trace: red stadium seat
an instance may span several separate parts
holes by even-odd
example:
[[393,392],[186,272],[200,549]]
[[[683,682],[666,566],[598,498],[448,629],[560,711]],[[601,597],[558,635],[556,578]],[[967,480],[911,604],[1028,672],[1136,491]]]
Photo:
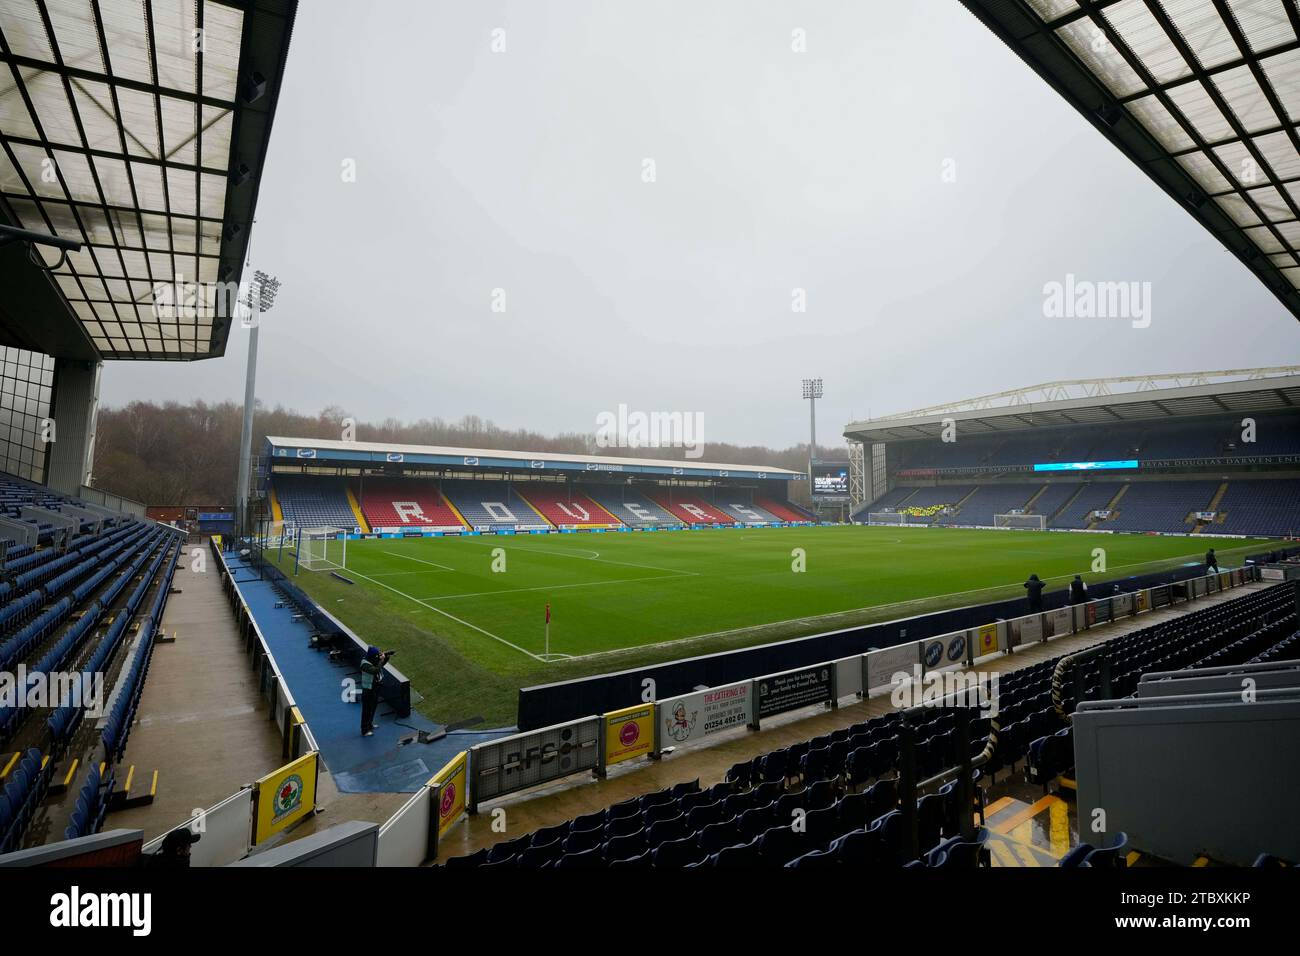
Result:
[[371,528],[406,528],[435,527],[460,528],[465,526],[459,515],[450,507],[433,482],[384,478],[374,479],[362,480],[359,500],[362,511]]
[[796,522],[802,522],[813,520],[811,516],[795,509],[792,505],[765,498],[758,498],[755,503],[761,508],[780,520]]
[[556,526],[585,527],[617,527],[624,523],[587,496],[576,492],[570,492],[563,488],[517,484],[514,491],[551,523]]
[[736,519],[729,517],[707,502],[701,497],[674,491],[668,492],[647,492],[647,498],[688,524],[734,524]]

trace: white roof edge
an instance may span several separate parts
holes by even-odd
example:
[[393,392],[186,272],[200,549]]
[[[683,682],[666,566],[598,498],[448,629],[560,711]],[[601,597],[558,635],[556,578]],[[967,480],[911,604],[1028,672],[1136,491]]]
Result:
[[[884,417],[851,422],[844,426],[845,437],[857,432],[876,432],[939,423],[948,418],[960,421],[1026,416],[1055,411],[1176,401],[1180,399],[1300,388],[1300,373],[1279,376],[1096,395],[1084,397],[991,406],[983,408],[960,408],[979,399],[952,402],[949,411],[938,407]],[[1051,386],[1033,386],[1018,391],[1028,393]]]
[[300,438],[268,435],[266,441],[275,446],[385,453],[416,454],[487,458],[514,458],[525,460],[621,465],[672,467],[780,475],[803,476],[803,472],[772,466],[740,465],[682,459],[647,459],[522,451],[514,450],[412,445],[380,442],[345,441],[334,439]]

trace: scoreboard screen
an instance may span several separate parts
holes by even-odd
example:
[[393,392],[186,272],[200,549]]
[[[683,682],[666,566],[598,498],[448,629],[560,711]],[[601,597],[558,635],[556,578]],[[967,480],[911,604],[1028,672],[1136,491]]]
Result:
[[849,462],[819,462],[812,465],[812,497],[829,499],[840,498],[846,499],[850,497],[849,485]]

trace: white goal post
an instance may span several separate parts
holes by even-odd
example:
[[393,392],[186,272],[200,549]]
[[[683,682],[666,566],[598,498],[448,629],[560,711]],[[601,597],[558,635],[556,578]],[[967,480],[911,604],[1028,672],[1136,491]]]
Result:
[[300,528],[297,533],[297,551],[299,568],[310,571],[331,570],[340,570],[346,568],[347,529],[331,527]]
[[1046,516],[1041,514],[994,514],[994,527],[1036,530],[1045,530],[1046,522]]
[[873,513],[869,512],[867,515],[867,525],[896,525],[907,524],[908,515],[904,512],[885,512]]

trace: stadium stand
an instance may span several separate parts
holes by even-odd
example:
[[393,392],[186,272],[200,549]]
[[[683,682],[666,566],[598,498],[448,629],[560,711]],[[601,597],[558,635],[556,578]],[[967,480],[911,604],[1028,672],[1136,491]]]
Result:
[[[450,530],[465,528],[642,527],[690,524],[755,524],[814,521],[814,517],[787,501],[755,496],[753,490],[714,488],[683,496],[676,489],[643,493],[628,485],[449,480],[440,483],[431,480],[376,477],[359,481],[356,504],[369,529],[436,528]],[[287,527],[356,527],[358,518],[352,509],[346,478],[278,474],[274,480],[275,495]]]
[[1220,483],[1216,481],[1175,481],[1141,482],[1130,482],[1117,507],[1118,512],[1098,526],[1113,530],[1177,532],[1190,532],[1196,522],[1188,520],[1189,512],[1207,510]]
[[[943,485],[916,489],[915,494],[908,497],[899,507],[906,509],[915,508],[931,508],[937,506],[956,506],[976,489],[973,485]],[[949,520],[949,516],[935,514],[933,515],[914,515],[909,518],[909,523],[923,524]],[[880,509],[874,507],[870,510],[876,511]]]
[[[116,673],[108,711],[102,730],[87,743],[77,744],[76,729],[82,714],[62,707],[50,718],[49,725],[55,744],[55,752],[74,751],[82,764],[90,768],[64,831],[64,837],[69,839],[100,831],[116,781],[115,765],[124,752],[152,657],[156,631],[165,606],[180,544],[180,538],[170,536],[163,539],[147,570],[118,614],[104,639],[90,658],[86,671]],[[139,627],[120,663],[115,660],[119,648],[128,642],[128,626],[138,616]],[[143,615],[139,614],[148,591],[157,582],[154,595]]]
[[626,486],[597,486],[586,489],[590,497],[598,504],[630,527],[674,526],[681,524],[680,520],[638,492]]
[[947,443],[943,442],[917,443],[901,447],[896,453],[895,467],[901,469],[961,468],[981,466],[1000,444],[988,439],[974,438],[969,440]]
[[1223,519],[1206,529],[1231,534],[1284,534],[1290,536],[1300,533],[1300,479],[1234,479],[1229,482],[1225,493],[1217,507]]
[[1049,527],[1085,529],[1092,523],[1091,512],[1098,510],[1104,510],[1123,486],[1117,482],[1093,482],[1084,484],[1079,490],[1078,494],[1065,505],[1049,523]]
[[1058,432],[1047,434],[1008,438],[999,444],[993,452],[980,463],[990,467],[1059,461],[1061,451],[1067,440],[1063,434]]
[[750,493],[740,490],[733,492],[715,489],[708,496],[715,508],[736,522],[744,524],[761,524],[775,522],[781,520],[769,511],[751,501]]
[[[1189,670],[1259,661],[1295,659],[1300,650],[1300,617],[1297,613],[1295,583],[1285,583],[1128,634],[1097,646],[1098,653],[1053,659],[1049,681],[1058,711],[1071,714],[1081,700],[1109,699],[1133,696],[1144,673]],[[1028,728],[1016,728],[1015,712],[1008,718],[1004,709],[999,740],[1009,734],[1016,753],[1027,738],[1027,779],[1045,785],[1074,767],[1074,749],[1070,727],[1056,730],[1031,724]]]
[[508,481],[445,481],[442,486],[442,493],[472,528],[547,528],[551,525],[516,493]]
[[779,502],[769,498],[760,497],[755,499],[755,504],[765,511],[774,516],[777,520],[791,522],[806,522],[816,520],[811,514],[791,502]]
[[323,476],[291,475],[276,475],[275,488],[286,525],[298,528],[330,527],[352,529],[358,525],[349,500],[346,483],[342,480]]
[[[734,765],[723,782],[704,790],[696,780],[647,794],[447,862],[445,867],[500,866],[525,869],[560,868],[803,866],[812,862],[796,862],[809,853],[829,853],[834,864],[891,866],[906,863],[897,778],[890,775],[898,759],[901,712],[896,712]],[[934,866],[961,838],[962,807],[957,785],[950,784],[917,803],[923,846],[942,845],[944,853],[926,857]],[[953,712],[935,712],[913,730],[924,739],[927,767],[948,760]],[[803,810],[807,824],[803,832],[790,827],[795,810]]]
[[[1046,786],[1073,766],[1070,716],[1081,701],[1132,694],[1143,672],[1212,667],[1300,649],[1295,583],[1262,589],[1101,642],[1080,653],[1063,654],[1002,675],[996,714],[986,717],[970,709],[964,730],[959,707],[897,710],[733,764],[719,784],[702,788],[698,779],[646,793],[444,862],[445,867],[563,868],[802,867],[813,866],[916,867],[988,865],[985,786],[972,786],[966,805],[959,768],[967,761],[976,766],[970,782],[996,785],[1000,772],[1014,785],[1016,768],[1023,764],[1028,781]],[[1129,850],[1127,834],[1113,833],[1094,844],[1081,843],[1060,860],[1059,866],[1123,867]],[[914,808],[900,806],[909,779],[921,782]],[[789,825],[799,811],[806,823],[802,831]],[[910,851],[909,827],[914,825],[916,853]]]
[[[120,755],[146,673],[153,632],[165,601],[183,535],[173,529],[119,515],[98,531],[73,537],[66,550],[49,547],[22,553],[7,561],[0,589],[0,671],[13,673],[23,666],[26,676],[15,700],[0,708],[0,745],[17,746],[24,755],[0,794],[0,852],[18,848],[34,819],[40,815],[56,764],[71,747],[87,748],[74,742],[90,701],[80,695],[55,701],[36,693],[39,688],[64,686],[58,675],[76,675],[84,688],[100,673],[113,691],[107,718],[99,735],[102,758],[92,760],[79,753],[80,765],[91,767],[63,835],[69,837],[98,831],[114,787],[113,762]],[[43,488],[8,479],[4,481],[5,512],[30,503],[57,512],[72,501]],[[149,591],[158,585],[124,664],[117,657]],[[47,716],[42,726],[29,719],[37,715]],[[83,529],[98,522],[82,522]]]
[[1037,497],[1031,497],[1032,505],[1028,508],[1029,513],[1045,516],[1050,526],[1051,519],[1081,490],[1082,485],[1078,483],[1056,483],[1042,486],[1041,493],[1035,493]]
[[[1145,461],[1216,456],[1222,453],[1223,423],[1204,424],[1192,422],[1167,422],[1157,426],[1144,428],[1132,439],[1133,445],[1131,457]],[[1133,435],[1133,430],[1126,430],[1127,434]]]
[[[992,526],[993,516],[1028,506],[1026,513],[1046,516],[1048,528],[1083,529],[1092,526],[1091,512],[1105,509],[1123,489],[1111,518],[1096,522],[1102,530],[1189,533],[1199,529],[1192,512],[1217,511],[1217,520],[1199,525],[1202,531],[1219,534],[1291,536],[1300,528],[1300,479],[1232,479],[1227,481],[1190,479],[1151,481],[1036,484],[950,485],[923,487],[900,486],[853,511],[853,520],[865,520],[866,513],[965,501],[955,516],[911,517],[913,524],[930,522],[966,526]],[[1226,488],[1216,507],[1214,500],[1221,485]]]
[[536,484],[516,485],[515,489],[519,496],[554,526],[585,527],[616,527],[622,525],[621,521],[592,499],[565,486]]
[[863,504],[853,512],[853,518],[864,517],[869,512],[880,512],[894,510],[907,502],[919,489],[909,486],[900,486],[888,491],[871,502]]
[[995,515],[1008,513],[1014,509],[1023,508],[1039,486],[1021,485],[990,485],[978,487],[963,503],[957,515],[946,518],[945,523],[974,526],[993,526]]
[[1011,435],[1001,438],[974,437],[948,443],[937,441],[904,443],[894,451],[896,469],[1002,468],[1055,462],[1135,459],[1148,462],[1187,459],[1300,454],[1300,442],[1293,416],[1272,413],[1255,415],[1255,441],[1242,441],[1242,416],[1204,420],[1080,425],[1069,428],[1036,429],[1031,435]]
[[361,483],[361,492],[358,497],[363,514],[372,529],[386,527],[399,528],[414,527],[464,528],[466,524],[446,500],[433,482],[418,479],[412,480],[381,478],[366,478]]
[[733,524],[735,520],[706,501],[702,496],[688,493],[674,489],[647,492],[647,496],[655,503],[686,524]]

